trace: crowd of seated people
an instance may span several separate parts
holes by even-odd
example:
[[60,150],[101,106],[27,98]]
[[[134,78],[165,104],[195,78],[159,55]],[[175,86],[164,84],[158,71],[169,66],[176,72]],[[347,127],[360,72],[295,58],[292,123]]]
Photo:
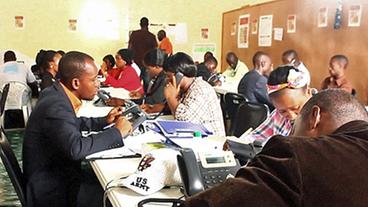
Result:
[[[362,113],[361,107],[355,98],[348,96],[355,92],[345,73],[349,59],[343,55],[335,55],[330,59],[329,70],[330,76],[325,78],[321,85],[321,89],[342,89],[346,91],[336,90],[323,91],[314,97],[315,90],[310,89],[311,73],[300,59],[295,50],[286,50],[281,57],[283,64],[273,68],[271,55],[261,51],[256,52],[252,57],[253,69],[249,71],[246,64],[240,60],[234,52],[230,52],[225,56],[228,66],[221,75],[217,69],[217,60],[212,53],[206,53],[203,63],[196,64],[188,54],[181,52],[174,53],[170,47],[165,47],[163,51],[151,42],[150,47],[141,52],[133,39],[146,34],[148,41],[152,40],[148,27],[148,19],[141,18],[142,30],[135,32],[129,46],[118,51],[115,56],[109,54],[103,57],[99,72],[93,58],[85,53],[42,50],[37,54],[35,71],[40,79],[41,97],[26,129],[24,153],[24,163],[27,180],[27,186],[32,187],[32,202],[37,206],[51,205],[53,199],[67,206],[82,202],[78,196],[79,187],[71,184],[82,185],[82,181],[76,178],[82,174],[80,170],[80,160],[88,154],[125,144],[122,138],[131,133],[131,125],[124,118],[120,116],[125,100],[114,97],[105,100],[106,105],[115,106],[106,117],[95,119],[76,118],[76,115],[82,104],[81,100],[92,100],[100,86],[97,75],[103,76],[105,80],[100,85],[107,87],[123,88],[129,92],[129,96],[147,113],[169,113],[177,120],[201,124],[223,138],[226,134],[220,101],[214,87],[226,83],[237,84],[237,92],[245,97],[247,101],[267,105],[271,112],[266,120],[251,132],[240,136],[241,140],[261,143],[266,149],[250,164],[254,169],[245,168],[240,170],[236,178],[218,187],[190,199],[185,205],[190,206],[227,206],[236,206],[236,202],[243,200],[235,193],[229,193],[229,197],[213,199],[220,192],[228,190],[233,185],[236,193],[249,188],[270,195],[270,199],[282,206],[282,196],[277,193],[283,190],[295,204],[300,202],[299,192],[304,184],[297,168],[301,166],[308,167],[310,160],[303,163],[296,162],[294,157],[308,154],[307,150],[318,151],[320,147],[303,138],[304,147],[299,147],[297,142],[287,136],[307,135],[311,137],[331,136],[326,142],[332,144],[336,133],[342,131],[344,140],[350,133],[346,126],[358,126],[367,127],[365,122],[353,122],[357,119],[367,121],[366,115],[346,116],[347,110],[353,113]],[[0,85],[15,78],[28,83],[37,81],[29,68],[22,67],[11,52],[7,52],[4,58],[5,64],[0,66]],[[46,191],[55,187],[63,187],[62,192],[46,196],[41,182],[37,181],[44,176],[49,176],[56,186],[47,186]],[[93,128],[100,129],[115,122],[114,127],[96,135],[92,135],[82,139],[80,130]],[[163,31],[159,31],[162,48],[167,44],[168,39]],[[281,169],[292,173],[290,178],[279,177]],[[328,117],[340,120],[326,125]],[[332,103],[348,105],[346,111]],[[31,156],[34,151],[41,152],[40,156],[35,158]],[[274,148],[286,153],[281,155],[274,152]],[[278,180],[272,189],[272,180]],[[251,186],[256,178],[257,187]],[[71,196],[69,200],[65,200],[65,195]],[[66,169],[59,170],[65,163]],[[353,130],[354,136],[361,136]],[[339,96],[335,101],[331,96]],[[53,107],[61,107],[61,112]],[[223,148],[228,149],[227,142]],[[322,99],[327,103],[319,103]],[[269,174],[261,174],[268,170]],[[39,167],[45,171],[38,171]],[[143,54],[136,55],[137,51]]]

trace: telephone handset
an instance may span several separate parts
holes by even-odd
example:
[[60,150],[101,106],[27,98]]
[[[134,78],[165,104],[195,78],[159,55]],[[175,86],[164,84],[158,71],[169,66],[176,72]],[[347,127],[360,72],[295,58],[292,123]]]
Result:
[[106,100],[111,98],[111,95],[107,92],[103,90],[99,90],[97,93],[97,95],[102,101],[106,101]]
[[176,85],[177,88],[178,86],[179,85],[181,81],[184,76],[181,72],[177,72],[175,75]]
[[134,131],[137,127],[138,127],[147,119],[147,115],[146,114],[138,105],[131,101],[127,100],[125,100],[125,106],[126,108],[124,112],[122,112],[122,114],[128,121],[132,123],[132,127]]
[[181,178],[184,188],[184,193],[186,197],[192,196],[204,190],[212,187],[216,185],[225,181],[228,175],[235,175],[238,170],[240,166],[239,162],[235,158],[231,151],[219,151],[204,153],[199,153],[200,162],[198,162],[196,157],[194,153],[191,149],[185,148],[181,149],[180,153],[177,157],[178,166]]

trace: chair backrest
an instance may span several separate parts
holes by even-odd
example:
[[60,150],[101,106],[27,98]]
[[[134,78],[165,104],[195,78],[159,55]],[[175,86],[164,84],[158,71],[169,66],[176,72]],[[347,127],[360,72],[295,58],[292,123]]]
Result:
[[269,114],[269,110],[267,106],[263,104],[244,102],[239,106],[234,123],[233,122],[234,127],[232,127],[232,131],[230,131],[230,135],[237,136],[235,137],[240,137],[245,131],[252,127],[254,129],[259,126],[262,122],[266,120]]
[[246,101],[246,99],[243,95],[235,93],[229,92],[227,93],[226,93],[224,97],[225,107],[226,114],[230,120],[230,130],[228,131],[232,131],[233,122],[234,122],[239,105]]
[[1,150],[0,151],[0,156],[4,166],[14,187],[22,206],[25,206],[26,197],[25,190],[25,182],[23,174],[11,146],[6,137],[3,127],[1,127],[0,146]]
[[1,94],[0,103],[0,116],[3,115],[4,109],[5,109],[5,105],[9,90],[10,85],[9,83],[7,84],[3,87]]
[[21,82],[13,81],[12,81],[8,83],[10,88],[9,87],[8,97],[6,101],[5,108],[5,110],[9,110],[16,109],[22,110],[22,106],[30,105],[31,101],[32,95],[31,89],[25,84]]

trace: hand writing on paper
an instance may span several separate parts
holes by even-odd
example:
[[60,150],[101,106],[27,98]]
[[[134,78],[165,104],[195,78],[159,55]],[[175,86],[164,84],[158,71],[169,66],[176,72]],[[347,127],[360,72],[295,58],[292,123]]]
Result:
[[109,124],[111,124],[117,120],[121,114],[123,110],[123,108],[121,107],[116,107],[112,109],[108,114],[106,118],[106,122]]
[[121,116],[116,120],[115,125],[114,127],[118,129],[119,129],[120,132],[122,137],[127,137],[125,136],[132,132],[132,126],[131,124],[125,117]]

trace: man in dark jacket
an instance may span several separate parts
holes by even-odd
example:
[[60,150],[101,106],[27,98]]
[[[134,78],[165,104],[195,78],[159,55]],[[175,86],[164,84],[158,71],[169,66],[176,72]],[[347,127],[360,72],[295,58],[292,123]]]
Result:
[[215,207],[219,206],[236,207],[242,206],[246,207],[259,206],[301,206],[305,207],[320,206],[366,206],[368,201],[368,170],[366,166],[368,162],[368,117],[365,108],[351,95],[341,90],[327,90],[319,93],[311,98],[305,105],[296,121],[293,136],[287,137],[275,136],[268,141],[261,153],[254,158],[249,165],[240,169],[235,178],[229,179],[222,184],[189,198],[186,202],[186,206],[208,206]]
[[[124,118],[120,116],[121,112],[121,108],[113,108],[106,117],[94,118],[77,117],[76,114],[81,105],[81,100],[92,100],[96,94],[99,86],[97,75],[98,71],[93,59],[89,55],[78,52],[69,52],[59,62],[60,82],[57,81],[51,86],[42,91],[37,104],[30,117],[25,132],[23,147],[23,168],[26,181],[27,191],[27,206],[77,206],[77,197],[81,183],[86,177],[82,177],[81,164],[81,160],[90,154],[124,145],[123,139],[131,130],[131,124]],[[100,131],[107,125],[115,122],[115,126],[98,134],[91,135],[87,137],[82,137],[81,131]],[[102,196],[93,194],[86,198]],[[89,202],[91,205],[96,203]]]
[[145,67],[144,68],[143,60],[145,53],[155,48],[157,48],[157,42],[154,34],[153,34],[148,30],[149,22],[148,18],[144,17],[140,19],[140,25],[141,29],[139,30],[133,31],[130,36],[129,42],[129,46],[128,46],[133,52],[133,56],[134,62],[138,65],[141,70],[141,79],[143,80],[145,92],[147,90],[150,78],[149,77]]
[[239,83],[238,88],[238,92],[246,97],[249,102],[265,104],[269,107],[271,111],[275,108],[269,98],[267,90],[267,77],[272,70],[272,65],[270,55],[260,51],[255,53],[253,57],[253,61],[254,69],[245,74]]

